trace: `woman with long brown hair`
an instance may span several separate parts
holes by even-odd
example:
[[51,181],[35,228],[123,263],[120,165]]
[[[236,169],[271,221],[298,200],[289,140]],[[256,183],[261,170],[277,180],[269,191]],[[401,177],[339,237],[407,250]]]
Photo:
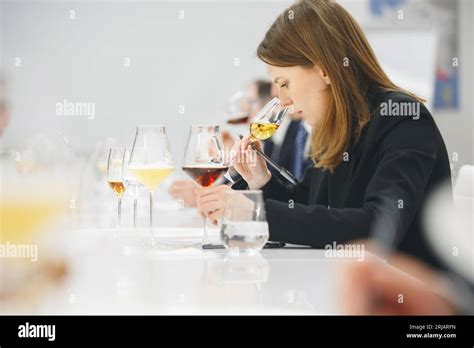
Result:
[[[312,127],[312,158],[315,166],[306,170],[304,178],[299,185],[290,185],[271,174],[263,160],[251,163],[254,158],[247,136],[234,147],[242,161],[234,165],[251,189],[261,189],[264,195],[271,240],[322,248],[328,245],[369,237],[371,233],[394,233],[396,246],[402,251],[414,255],[435,266],[441,266],[431,251],[421,230],[420,216],[425,200],[433,188],[450,177],[449,160],[444,142],[432,117],[420,98],[400,88],[391,81],[379,64],[361,28],[350,14],[334,0],[302,0],[289,7],[275,20],[257,49],[257,55],[267,66],[269,74],[277,87],[280,100],[286,105],[291,105]],[[198,191],[198,208],[216,223],[222,211],[222,195],[228,188],[223,185]]]

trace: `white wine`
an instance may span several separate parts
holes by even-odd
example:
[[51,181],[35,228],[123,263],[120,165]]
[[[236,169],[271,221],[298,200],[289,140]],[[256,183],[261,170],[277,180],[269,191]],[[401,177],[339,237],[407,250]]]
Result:
[[162,183],[174,170],[174,167],[171,166],[161,167],[137,166],[132,166],[134,167],[129,167],[129,169],[137,179],[139,181],[150,191],[154,191],[158,185]]
[[250,131],[252,138],[260,140],[265,140],[269,138],[275,133],[279,126],[278,124],[270,123],[253,122],[250,126]]

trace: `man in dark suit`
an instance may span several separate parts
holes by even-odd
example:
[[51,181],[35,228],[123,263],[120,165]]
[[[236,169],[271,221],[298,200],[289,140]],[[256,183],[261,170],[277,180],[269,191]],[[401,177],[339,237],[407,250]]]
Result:
[[313,163],[309,155],[310,139],[310,135],[309,128],[302,120],[297,118],[297,116],[292,114],[289,118],[285,119],[273,137],[263,142],[264,152],[277,163],[281,166],[291,171],[296,176],[298,180],[302,179],[305,169],[313,165]]

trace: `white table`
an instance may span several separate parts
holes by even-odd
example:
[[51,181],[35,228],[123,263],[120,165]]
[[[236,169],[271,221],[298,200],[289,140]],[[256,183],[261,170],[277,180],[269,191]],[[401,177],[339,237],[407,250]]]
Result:
[[[57,249],[68,261],[68,275],[58,288],[51,291],[33,308],[26,308],[28,313],[43,314],[339,314],[338,267],[349,260],[339,258],[335,259],[324,257],[324,251],[305,248],[264,249],[261,254],[229,256],[225,249],[204,250],[197,248],[166,250],[144,248],[143,242],[150,239],[149,229],[142,227],[148,224],[147,200],[141,199],[139,215],[139,230],[131,229],[131,201],[124,201],[124,229],[120,232],[110,227],[116,224],[116,202],[107,195],[108,201],[99,197],[88,201],[67,232],[62,233]],[[172,200],[166,200],[161,193],[154,212],[155,234],[196,238],[202,235],[202,221],[195,209],[178,207]],[[210,234],[214,242],[218,242],[218,228],[210,228]],[[12,308],[3,308],[10,313],[25,313]]]
[[[348,261],[344,259],[332,259],[324,257],[324,250],[305,249],[264,249],[261,254],[230,256],[224,249],[208,250],[193,248],[173,250],[146,249],[142,244],[149,236],[148,229],[118,231],[109,229],[84,229],[73,231],[68,238],[70,247],[67,253],[70,260],[70,274],[62,286],[44,301],[37,312],[43,314],[336,314],[341,313],[338,303],[338,267]],[[160,228],[155,232],[182,235],[195,235],[200,233],[200,228]],[[218,239],[218,229],[211,229],[211,236]]]

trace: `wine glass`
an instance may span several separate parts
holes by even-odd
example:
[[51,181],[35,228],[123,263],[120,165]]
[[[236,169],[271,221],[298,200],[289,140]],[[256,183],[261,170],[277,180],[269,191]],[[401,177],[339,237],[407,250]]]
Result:
[[138,198],[144,188],[144,187],[137,179],[132,173],[129,169],[129,163],[130,159],[131,149],[127,148],[125,156],[124,175],[124,181],[126,189],[131,195],[133,198],[133,225],[135,230],[137,227],[137,208]]
[[290,107],[285,107],[278,98],[275,97],[266,104],[253,119],[250,125],[251,142],[258,140],[265,140],[271,137],[276,131],[281,123],[283,119],[290,111]]
[[247,93],[242,91],[237,91],[229,100],[229,109],[226,118],[228,124],[236,125],[241,124],[246,124],[248,120],[250,114],[252,103],[251,99]]
[[[182,168],[184,172],[200,185],[204,187],[209,187],[227,171],[228,166],[223,145],[219,126],[215,125],[192,125],[188,137]],[[210,245],[207,232],[206,223],[206,217],[204,217],[204,221],[203,248]]]
[[171,152],[165,126],[158,125],[154,126],[138,126],[132,148],[129,161],[128,170],[134,175],[136,179],[148,189],[150,200],[150,232],[152,231],[153,223],[153,192],[174,170]]
[[123,180],[123,171],[125,160],[125,147],[115,147],[109,149],[107,164],[107,177],[108,183],[110,187],[114,192],[118,200],[117,208],[118,214],[118,227],[121,228],[121,210],[122,198],[125,191],[125,186]]

